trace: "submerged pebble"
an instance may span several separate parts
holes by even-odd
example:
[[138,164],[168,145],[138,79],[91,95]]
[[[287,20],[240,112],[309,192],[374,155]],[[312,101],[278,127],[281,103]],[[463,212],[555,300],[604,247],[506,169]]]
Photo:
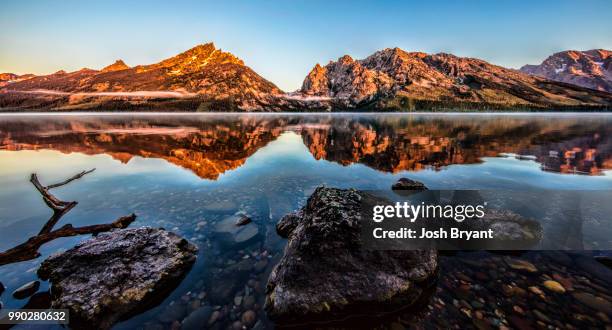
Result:
[[530,273],[534,273],[538,271],[538,270],[535,265],[527,261],[519,259],[515,259],[507,258],[506,262],[510,268],[517,270],[525,271]]
[[38,291],[38,290],[40,286],[40,282],[38,281],[32,281],[23,285],[15,290],[12,294],[14,298],[19,299],[24,299],[31,296]]
[[565,293],[566,290],[565,289],[560,283],[552,280],[548,280],[543,282],[544,287],[551,291],[558,293]]
[[257,317],[255,312],[251,310],[248,310],[242,314],[241,320],[245,325],[250,326],[256,322]]

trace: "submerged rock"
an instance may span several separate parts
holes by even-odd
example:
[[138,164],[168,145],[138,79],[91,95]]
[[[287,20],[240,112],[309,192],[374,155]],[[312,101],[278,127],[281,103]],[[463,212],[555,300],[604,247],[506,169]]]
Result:
[[595,256],[594,259],[603,265],[610,269],[612,269],[612,257],[601,255],[603,256]]
[[252,219],[246,215],[242,214],[238,216],[239,218],[236,222],[236,226],[243,226],[248,224],[252,222]]
[[5,290],[5,287],[1,281],[0,284],[0,297]]
[[248,326],[249,326],[253,325],[256,321],[257,320],[257,316],[255,312],[251,310],[248,310],[242,314],[241,319],[242,323]]
[[196,247],[175,234],[162,229],[146,228],[116,230],[100,234],[63,253],[52,256],[43,262],[37,274],[43,279],[49,279],[52,284],[52,308],[69,310],[71,327],[91,327],[107,329],[120,320],[139,312],[156,303],[174,288],[190,268],[196,258]]
[[272,272],[267,285],[266,308],[272,319],[297,321],[300,317],[315,317],[327,318],[356,312],[373,313],[394,308],[407,307],[415,303],[422,295],[435,276],[437,268],[437,252],[433,250],[393,251],[362,250],[360,211],[361,203],[380,203],[378,199],[365,193],[357,191],[318,187],[301,210],[284,217],[277,226],[278,232],[289,239],[282,258]]
[[238,247],[241,246],[249,245],[259,237],[259,227],[254,223],[246,223],[242,225],[237,225],[241,220],[243,216],[241,215],[234,215],[224,219],[215,224],[213,231],[213,233],[219,241],[221,245],[226,246]]
[[543,239],[543,229],[540,223],[536,220],[524,217],[510,210],[502,209],[492,209],[486,211],[483,218],[473,220],[461,224],[468,226],[473,230],[492,230],[494,239],[493,241],[477,242],[479,248],[492,250],[501,250],[506,249],[517,250],[528,249],[538,244]]
[[612,303],[603,298],[594,295],[589,293],[577,292],[572,295],[575,299],[579,301],[583,304],[597,311],[607,314],[608,316],[612,316]]
[[40,286],[40,282],[38,281],[32,281],[23,285],[15,290],[12,294],[14,298],[19,299],[24,299],[31,296],[38,291],[38,290]]
[[252,270],[255,263],[254,259],[248,258],[250,259],[244,259],[228,267],[213,275],[212,281],[214,284],[210,290],[210,298],[212,302],[219,304],[226,304],[233,300],[234,295],[244,284]]
[[535,265],[528,261],[520,259],[508,258],[505,259],[505,260],[508,266],[513,269],[516,270],[523,271],[529,273],[534,273],[538,272],[538,270]]
[[49,291],[45,291],[41,292],[38,292],[34,294],[30,297],[29,298],[27,302],[22,308],[23,309],[49,309],[51,306],[51,296]]
[[195,310],[188,316],[182,321],[181,328],[183,330],[196,330],[204,328],[213,312],[213,310],[211,306],[206,305],[199,308]]
[[182,319],[186,316],[187,312],[187,306],[181,303],[172,303],[166,307],[157,317],[158,320],[164,323],[172,323],[173,321]]

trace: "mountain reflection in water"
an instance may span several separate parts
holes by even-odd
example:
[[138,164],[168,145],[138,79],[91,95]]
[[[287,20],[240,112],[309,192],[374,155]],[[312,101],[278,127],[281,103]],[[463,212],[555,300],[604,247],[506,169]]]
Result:
[[438,170],[451,164],[472,164],[481,162],[482,157],[509,156],[537,161],[543,170],[556,172],[597,175],[612,167],[612,117],[596,115],[504,115],[498,116],[474,115],[246,115],[190,115],[168,116],[151,115],[13,116],[0,116],[0,150],[32,150],[49,149],[69,153],[76,152],[89,155],[106,154],[124,163],[136,156],[162,159],[187,169],[204,179],[216,180],[220,174],[239,167],[258,150],[276,139],[284,132],[290,131],[300,135],[305,146],[317,160],[323,159],[345,165],[359,163],[382,172],[394,173],[427,169]]

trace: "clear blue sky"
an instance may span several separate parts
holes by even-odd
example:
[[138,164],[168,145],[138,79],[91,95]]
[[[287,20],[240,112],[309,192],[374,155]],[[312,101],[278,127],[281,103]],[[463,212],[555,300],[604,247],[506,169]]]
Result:
[[15,1],[1,0],[0,5],[0,72],[7,72],[44,74],[63,69],[70,71],[85,67],[100,68],[120,58],[130,65],[153,63],[204,42],[212,41],[219,47],[243,59],[253,69],[286,91],[298,89],[304,77],[315,63],[325,63],[346,54],[360,59],[382,48],[397,46],[410,51],[449,52],[462,56],[478,57],[496,64],[514,68],[539,62],[552,53],[568,49],[612,48],[612,1],[519,1],[501,0],[479,1],[280,1],[125,1],[25,0]]

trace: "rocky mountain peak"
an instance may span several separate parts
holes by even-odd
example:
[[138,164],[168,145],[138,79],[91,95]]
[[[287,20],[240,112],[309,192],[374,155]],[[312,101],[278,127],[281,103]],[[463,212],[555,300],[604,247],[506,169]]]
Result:
[[103,72],[110,72],[124,70],[131,68],[123,62],[125,61],[118,59],[112,64],[105,67],[100,71]]
[[332,61],[324,67],[318,65],[314,67],[305,79],[301,91],[303,94],[314,96],[333,97],[343,102],[348,104],[356,102],[366,102],[371,99],[373,95],[379,93],[381,88],[387,89],[391,86],[385,83],[391,80],[383,74],[372,70],[363,65],[362,61],[354,60],[350,55],[344,55],[335,62]]
[[159,69],[160,67],[169,69],[170,74],[177,75],[188,73],[196,72],[200,70],[205,66],[215,64],[231,64],[244,65],[244,62],[230,53],[221,51],[220,49],[215,48],[214,43],[208,43],[204,44],[198,45],[186,51],[152,66]]
[[338,59],[338,63],[339,63],[343,65],[347,65],[355,62],[353,58],[352,57],[348,55],[344,55]]
[[327,67],[322,67],[318,62],[309,73],[303,82],[301,90],[306,92],[307,95],[312,96],[325,96],[329,94],[329,82],[326,75],[327,71]]

